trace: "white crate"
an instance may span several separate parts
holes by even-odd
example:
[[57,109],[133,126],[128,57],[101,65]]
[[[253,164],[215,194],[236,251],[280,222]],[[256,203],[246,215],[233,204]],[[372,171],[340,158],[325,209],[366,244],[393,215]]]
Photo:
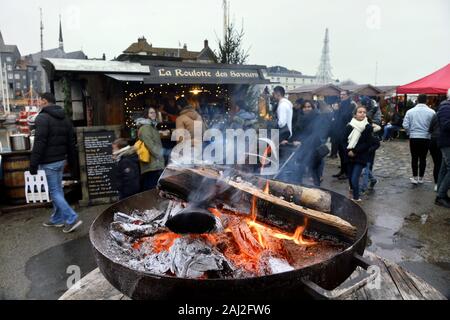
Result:
[[24,172],[25,184],[25,191],[26,199],[27,203],[34,202],[32,203],[41,202],[46,202],[44,201],[50,202],[48,187],[46,176],[44,170],[38,170],[38,173],[36,175],[32,175],[29,171]]

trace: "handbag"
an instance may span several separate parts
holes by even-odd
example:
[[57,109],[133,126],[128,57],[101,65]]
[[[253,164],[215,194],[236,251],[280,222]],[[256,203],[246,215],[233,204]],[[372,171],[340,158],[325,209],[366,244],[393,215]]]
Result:
[[323,158],[329,154],[330,152],[329,147],[328,149],[327,145],[323,144],[319,146],[316,150],[317,155],[321,158]]
[[137,140],[137,141],[134,146],[135,149],[140,161],[144,163],[150,163],[151,158],[149,150],[147,148],[142,140]]

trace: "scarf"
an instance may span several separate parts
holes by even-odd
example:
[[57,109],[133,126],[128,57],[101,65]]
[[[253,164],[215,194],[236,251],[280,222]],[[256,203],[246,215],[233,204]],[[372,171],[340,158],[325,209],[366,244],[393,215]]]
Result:
[[348,138],[348,144],[347,149],[350,150],[355,148],[360,138],[362,133],[365,129],[368,123],[367,117],[362,121],[358,121],[357,119],[353,118],[350,123],[350,126],[354,127]]
[[113,159],[115,162],[119,162],[121,160],[122,156],[127,155],[134,153],[134,151],[131,146],[127,146],[115,152],[113,152]]

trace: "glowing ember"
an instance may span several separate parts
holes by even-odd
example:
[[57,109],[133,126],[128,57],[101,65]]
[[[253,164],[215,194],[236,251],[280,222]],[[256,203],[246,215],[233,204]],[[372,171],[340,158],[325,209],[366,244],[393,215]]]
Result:
[[167,233],[163,233],[155,235],[152,239],[153,245],[153,249],[154,253],[159,253],[163,251],[167,251],[173,244],[176,239],[182,237],[179,235],[174,233],[168,232]]

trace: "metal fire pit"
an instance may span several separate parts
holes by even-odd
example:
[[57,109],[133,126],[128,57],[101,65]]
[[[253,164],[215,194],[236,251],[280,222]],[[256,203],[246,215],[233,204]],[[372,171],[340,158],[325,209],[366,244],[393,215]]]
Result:
[[344,251],[327,260],[299,269],[288,272],[266,276],[242,279],[188,279],[157,275],[145,272],[139,272],[117,262],[108,248],[111,244],[109,232],[114,213],[120,211],[128,214],[134,210],[144,210],[154,208],[164,208],[167,204],[167,200],[160,198],[157,189],[139,194],[114,204],[102,213],[93,223],[90,229],[90,238],[94,251],[95,258],[101,272],[110,283],[120,291],[129,297],[135,299],[168,300],[166,299],[201,301],[207,300],[258,299],[270,300],[285,299],[297,299],[302,297],[327,298],[338,298],[361,286],[374,277],[374,273],[364,273],[359,277],[346,284],[346,288],[338,288],[355,270],[359,266],[370,270],[369,266],[362,258],[366,244],[367,232],[367,217],[363,210],[357,205],[343,196],[330,191],[332,198],[332,213],[346,220],[357,227],[357,237]]

